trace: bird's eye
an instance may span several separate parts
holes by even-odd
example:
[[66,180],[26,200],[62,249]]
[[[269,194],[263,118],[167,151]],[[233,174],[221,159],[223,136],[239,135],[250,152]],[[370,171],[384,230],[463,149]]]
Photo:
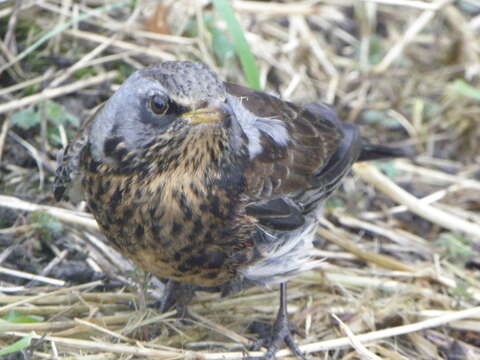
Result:
[[156,115],[161,115],[165,114],[168,110],[169,106],[168,101],[164,98],[158,95],[155,95],[150,98],[150,107],[153,113],[158,114]]

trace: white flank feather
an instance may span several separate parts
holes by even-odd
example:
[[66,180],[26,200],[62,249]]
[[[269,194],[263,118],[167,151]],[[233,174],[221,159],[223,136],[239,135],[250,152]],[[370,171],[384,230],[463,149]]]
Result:
[[264,250],[260,250],[265,258],[254,264],[239,270],[246,279],[262,285],[276,284],[285,281],[294,276],[302,272],[310,270],[318,266],[323,260],[315,260],[311,255],[314,247],[313,242],[315,238],[316,228],[316,221],[312,221],[310,224],[297,231],[291,232],[284,235],[280,238],[272,241],[269,247]]

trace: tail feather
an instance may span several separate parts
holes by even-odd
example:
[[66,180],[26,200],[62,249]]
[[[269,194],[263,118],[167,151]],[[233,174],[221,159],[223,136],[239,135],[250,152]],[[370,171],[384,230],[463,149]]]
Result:
[[361,150],[358,159],[357,157],[357,162],[376,160],[392,158],[405,157],[413,157],[414,153],[411,148],[390,147],[386,146],[378,145],[366,144],[362,144]]

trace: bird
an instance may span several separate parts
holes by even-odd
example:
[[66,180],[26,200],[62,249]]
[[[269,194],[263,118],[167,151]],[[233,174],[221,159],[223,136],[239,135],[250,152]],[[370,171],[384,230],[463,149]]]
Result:
[[278,284],[280,289],[280,305],[271,333],[255,342],[254,348],[266,347],[265,359],[274,359],[278,349],[285,344],[299,357],[305,359],[293,337],[287,314],[287,280],[304,271],[314,268],[318,263],[311,255],[324,201],[336,189],[355,162],[406,155],[403,149],[371,144],[362,139],[358,125],[341,121],[332,106],[319,102],[297,104],[268,93],[223,81],[205,64],[187,61],[169,61],[143,68],[133,73],[84,125],[72,142],[58,154],[54,193],[58,201],[69,192],[80,192],[110,244],[141,268],[166,282],[165,292],[160,303],[162,312],[174,307],[179,314],[186,314],[188,304],[197,290],[218,291],[226,296],[249,286]]

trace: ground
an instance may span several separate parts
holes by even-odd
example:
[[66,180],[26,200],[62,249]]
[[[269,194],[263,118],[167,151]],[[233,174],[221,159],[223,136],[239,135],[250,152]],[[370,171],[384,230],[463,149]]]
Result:
[[[414,158],[357,165],[325,207],[325,217],[319,225],[316,256],[323,261],[318,268],[289,282],[289,311],[292,320],[304,337],[297,337],[302,350],[317,359],[480,359],[480,126],[480,7],[477,0],[409,1],[405,0],[231,1],[240,28],[236,27],[225,1],[166,0],[162,1],[44,0],[16,1],[0,1],[0,357],[7,359],[135,359],[154,358],[239,359],[245,356],[248,342],[274,317],[278,302],[276,289],[255,288],[221,299],[218,294],[200,293],[191,308],[195,321],[185,324],[146,306],[159,291],[148,277],[108,247],[82,203],[71,201],[55,202],[52,192],[56,152],[72,138],[80,125],[134,69],[165,60],[186,59],[204,62],[229,81],[256,86],[295,102],[324,101],[335,105],[342,119],[362,125],[362,135],[371,142],[407,147],[415,151]],[[278,358],[291,357],[286,349],[279,351]]]

